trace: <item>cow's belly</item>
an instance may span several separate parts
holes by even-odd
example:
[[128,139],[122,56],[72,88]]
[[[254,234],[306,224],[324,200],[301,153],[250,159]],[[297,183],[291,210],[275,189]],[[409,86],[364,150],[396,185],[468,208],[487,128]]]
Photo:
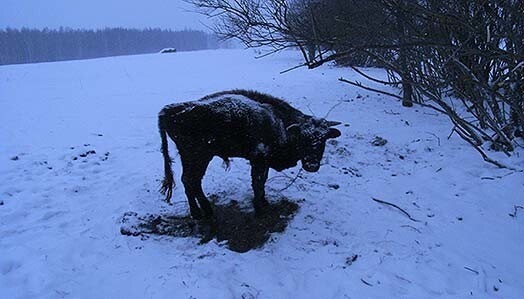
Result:
[[237,157],[244,158],[250,160],[260,158],[267,159],[269,153],[267,147],[264,143],[252,141],[240,140],[236,140],[228,139],[223,143],[218,141],[210,147],[214,154],[222,158],[228,158]]

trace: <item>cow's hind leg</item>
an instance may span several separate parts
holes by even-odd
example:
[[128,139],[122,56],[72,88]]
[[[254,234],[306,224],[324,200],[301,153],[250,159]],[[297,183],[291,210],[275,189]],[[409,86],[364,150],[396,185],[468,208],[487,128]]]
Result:
[[195,184],[195,194],[199,204],[204,213],[204,217],[207,218],[211,218],[213,215],[213,210],[211,205],[204,193],[202,189],[201,183],[201,179],[200,179],[198,184]]
[[188,200],[188,201],[190,209],[190,213],[193,218],[196,219],[200,219],[202,218],[202,214],[200,210],[195,199],[194,192],[193,192],[188,184],[184,182],[184,175],[182,179],[184,183],[185,192]]
[[[186,159],[182,157],[183,170],[182,179],[190,207],[192,218],[199,219],[203,217],[208,218],[213,215],[213,210],[202,189],[201,182],[211,158],[207,157],[198,156],[198,159]],[[195,198],[199,202],[200,208],[197,205]],[[204,215],[201,215],[203,211]]]

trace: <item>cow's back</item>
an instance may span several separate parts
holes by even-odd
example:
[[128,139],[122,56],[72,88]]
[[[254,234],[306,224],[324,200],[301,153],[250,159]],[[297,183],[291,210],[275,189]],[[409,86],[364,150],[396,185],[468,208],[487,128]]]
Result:
[[197,101],[189,102],[166,106],[161,113],[167,117],[169,126],[168,133],[175,142],[181,155],[197,152],[206,153],[223,157],[242,157],[249,158],[254,155],[260,154],[259,151],[263,149],[269,149],[283,142],[285,138],[285,131],[283,121],[274,113],[271,105],[255,101],[244,95],[239,94],[222,93],[209,96]]

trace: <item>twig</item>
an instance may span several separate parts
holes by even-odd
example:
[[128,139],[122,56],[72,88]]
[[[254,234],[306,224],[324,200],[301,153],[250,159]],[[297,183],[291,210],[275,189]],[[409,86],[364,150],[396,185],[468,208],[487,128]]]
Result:
[[372,77],[366,74],[357,68],[352,65],[349,66],[356,72],[367,79],[372,81],[378,83],[385,85],[393,85],[395,86],[400,84],[400,82],[392,82],[380,80]]
[[441,145],[440,138],[435,134],[430,132],[426,132],[426,133],[431,135],[437,138],[438,144],[439,147]]
[[273,50],[263,54],[256,56],[255,59],[257,59],[264,58],[264,57],[272,55],[281,51],[283,49],[275,49],[277,50]]
[[[488,157],[486,153],[482,150],[480,146],[475,144],[472,140],[466,138],[462,138],[472,145],[475,150],[477,150],[484,160],[485,161],[494,165],[500,168],[504,168],[512,170],[517,170],[515,168],[505,165],[499,162]],[[456,132],[460,134],[458,135],[461,135],[459,131]]]
[[306,102],[306,107],[313,117],[314,115],[315,117],[315,114],[312,110],[310,106],[310,105],[309,101],[307,104]]
[[287,69],[280,72],[280,74],[283,74],[288,72],[302,67],[307,66],[307,64],[305,63],[303,64],[297,65],[293,67]]
[[399,115],[401,114],[397,112],[393,112],[392,110],[389,112],[385,110],[384,109],[384,113],[394,115]]
[[269,183],[278,179],[287,179],[292,180],[293,178],[293,177],[284,173],[282,173],[282,174],[274,176],[270,178],[268,178],[267,183]]
[[372,198],[373,201],[383,204],[391,206],[396,208],[399,210],[411,220],[415,222],[420,222],[420,220],[415,219],[411,217],[412,216],[403,209],[396,205],[392,203],[381,200],[380,199]]
[[365,86],[358,82],[353,82],[342,78],[337,79],[342,82],[350,84],[366,90],[375,92],[386,95],[402,100],[402,97],[399,96],[392,93],[387,92],[376,89],[369,87]]
[[454,125],[450,133],[447,138],[449,140],[455,131],[457,126],[455,125]]
[[468,270],[478,275],[479,275],[479,272],[475,270],[468,267],[464,266],[464,269]]
[[281,192],[287,189],[292,185],[293,185],[301,173],[302,171],[302,169],[299,169],[298,173],[297,171],[297,174],[287,186],[282,189],[279,190],[279,192]]
[[374,286],[372,284],[366,281],[362,278],[360,280],[365,284],[369,286]]
[[344,102],[343,100],[339,100],[338,102],[329,109],[323,118],[326,119],[327,119],[330,113],[337,107]]
[[513,214],[511,213],[509,213],[509,217],[510,216],[514,218],[516,218],[518,209],[524,209],[524,207],[516,205],[514,205],[514,210]]
[[422,232],[418,229],[410,225],[403,225],[400,227],[405,227],[410,228],[419,233],[420,233]]

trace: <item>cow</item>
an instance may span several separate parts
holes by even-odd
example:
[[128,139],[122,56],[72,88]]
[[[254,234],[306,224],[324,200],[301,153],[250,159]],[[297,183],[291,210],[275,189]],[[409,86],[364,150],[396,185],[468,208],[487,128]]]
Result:
[[173,173],[171,168],[172,160],[169,155],[167,135],[173,140],[178,150],[182,165],[182,180],[189,205],[191,215],[194,219],[209,218],[213,216],[213,210],[202,189],[201,182],[210,161],[217,155],[227,163],[231,157],[239,157],[247,159],[251,166],[252,187],[254,194],[253,204],[256,215],[262,215],[268,204],[265,198],[265,186],[269,168],[279,171],[293,167],[300,161],[303,169],[309,172],[318,172],[325,148],[326,140],[339,137],[342,132],[332,127],[341,123],[304,114],[281,99],[252,90],[229,90],[208,95],[198,100],[167,105],[159,112],[158,123],[161,139],[161,151],[163,155],[165,175],[159,192],[166,196],[165,200],[169,203],[171,198],[174,184]]

